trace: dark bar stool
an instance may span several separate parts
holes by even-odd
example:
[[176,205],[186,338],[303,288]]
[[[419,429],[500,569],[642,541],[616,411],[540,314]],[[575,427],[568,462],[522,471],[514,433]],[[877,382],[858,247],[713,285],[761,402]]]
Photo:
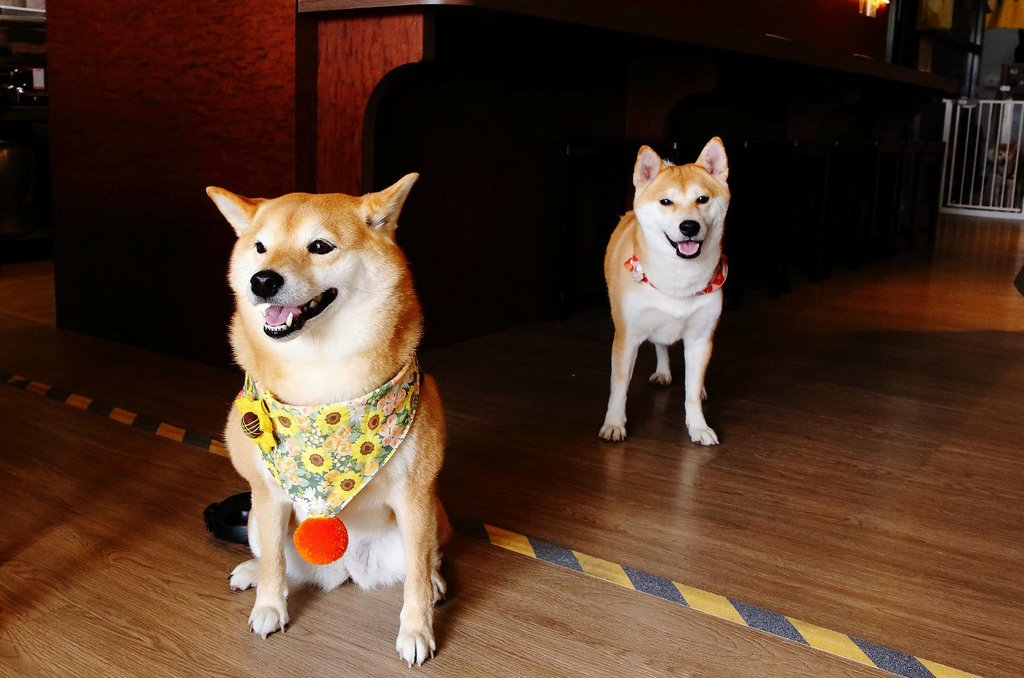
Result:
[[769,153],[778,158],[783,172],[772,176],[776,179],[781,179],[781,186],[777,195],[781,198],[782,206],[780,213],[783,219],[776,225],[780,234],[772,259],[774,263],[769,279],[769,296],[776,297],[790,292],[792,288],[791,271],[797,232],[803,206],[799,195],[800,177],[800,160],[798,143],[789,141],[780,143],[775,149],[769,149]]
[[831,157],[832,146],[813,142],[794,142],[791,181],[788,194],[794,208],[793,219],[794,231],[792,261],[806,269],[811,280],[817,282],[827,276],[826,256],[827,222],[830,215],[828,195],[830,183]]
[[[894,223],[888,248],[888,254],[899,252],[901,243],[905,242],[908,249],[916,248],[919,233],[925,232],[930,244],[934,243],[938,214],[938,207],[941,176],[941,166],[946,145],[940,141],[914,141],[902,143],[901,152],[902,156],[898,165],[899,174],[894,189],[898,195],[894,198],[895,210],[893,217]],[[922,228],[921,221],[922,215],[926,216],[926,223]]]
[[831,277],[835,250],[837,240],[841,240],[840,233],[843,221],[842,216],[843,191],[842,178],[842,159],[839,142],[832,142],[822,146],[821,151],[823,155],[819,219],[816,231],[816,245],[810,264],[812,280],[820,281]]
[[907,222],[901,236],[906,238],[908,249],[915,249],[918,231],[918,226],[924,194],[924,156],[925,144],[921,142],[907,142],[904,146],[904,168],[907,197]]
[[889,144],[883,143],[882,148],[883,155],[890,159],[892,172],[891,176],[889,208],[886,222],[886,229],[883,244],[885,257],[892,257],[898,252],[898,239],[903,210],[904,189],[906,177],[905,166],[906,155],[904,142],[893,142]]
[[864,148],[860,163],[861,173],[861,186],[857,217],[856,239],[852,253],[852,265],[858,266],[870,262],[876,252],[876,240],[874,240],[878,226],[880,178],[882,166],[881,142],[872,140]]
[[733,197],[726,229],[726,252],[729,256],[731,289],[727,298],[731,308],[738,308],[742,301],[740,295],[754,279],[767,281],[769,296],[776,297],[790,291],[790,268],[799,206],[795,196],[796,152],[792,142],[740,141],[726,141],[730,159],[730,189]]
[[923,143],[922,175],[923,187],[922,198],[927,216],[927,220],[924,229],[929,245],[935,245],[940,200],[942,164],[945,158],[946,144],[942,141],[931,141]]
[[837,206],[839,229],[837,244],[841,249],[842,257],[850,268],[858,267],[868,262],[869,216],[872,207],[876,184],[874,175],[876,147],[873,143],[846,144],[839,149],[839,184],[844,187],[842,204]]

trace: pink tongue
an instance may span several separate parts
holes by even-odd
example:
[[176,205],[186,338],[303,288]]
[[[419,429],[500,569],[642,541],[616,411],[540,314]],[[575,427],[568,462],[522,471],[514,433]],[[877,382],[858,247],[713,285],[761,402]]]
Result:
[[685,241],[679,243],[678,246],[681,253],[687,256],[690,256],[696,253],[699,249],[700,243],[693,241]]
[[286,324],[288,315],[292,314],[297,317],[302,313],[299,306],[271,306],[267,311],[265,318],[265,324],[269,326],[278,326]]

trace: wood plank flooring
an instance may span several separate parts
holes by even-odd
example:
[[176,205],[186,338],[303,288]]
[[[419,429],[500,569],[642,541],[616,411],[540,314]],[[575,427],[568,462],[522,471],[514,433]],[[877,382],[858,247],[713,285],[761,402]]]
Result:
[[[423,366],[439,379],[451,434],[441,493],[450,512],[484,521],[990,677],[1024,674],[1024,645],[1018,620],[1024,601],[1024,300],[1011,286],[1024,255],[1024,235],[1019,224],[943,221],[937,247],[846,273],[779,299],[752,298],[743,311],[723,316],[709,373],[707,415],[723,445],[704,449],[688,443],[682,419],[681,356],[673,352],[676,384],[664,390],[647,386],[654,351],[642,350],[628,405],[630,440],[617,446],[596,438],[606,401],[611,322],[599,311],[519,329],[423,355]],[[400,591],[293,592],[293,630],[264,644],[247,637],[244,621],[252,598],[227,592],[224,578],[242,551],[217,544],[199,531],[202,506],[243,488],[228,462],[13,389],[0,389],[0,406],[31,421],[33,433],[0,451],[0,569],[0,672],[136,675],[133,665],[155,675],[283,675],[352,655],[368,675],[405,670],[392,654]],[[538,675],[871,675],[863,667],[481,544],[459,540],[449,554],[458,594],[440,613],[441,651],[427,672]],[[214,435],[240,380],[236,375],[53,329],[0,304],[0,367]],[[148,529],[134,526],[140,512]]]
[[14,437],[5,448],[0,478],[0,509],[5,521],[0,533],[0,675],[217,676],[370,675],[474,675],[586,676],[605,675],[763,676],[766,665],[786,676],[868,676],[885,674],[781,639],[477,542],[457,538],[448,550],[445,570],[453,588],[451,600],[438,610],[439,655],[419,670],[407,670],[394,653],[402,588],[363,592],[349,585],[331,593],[296,587],[289,599],[292,623],[288,631],[263,640],[249,634],[246,621],[255,593],[228,591],[226,574],[247,556],[242,548],[216,542],[201,532],[200,513],[210,498],[245,489],[226,459],[192,449],[34,395],[5,387],[0,390],[0,410],[16,413],[30,435]]
[[3,300],[0,305],[4,314],[52,326],[55,322],[54,275],[53,262],[49,260],[12,264],[0,264],[0,296]]
[[[716,448],[693,447],[685,434],[681,383],[662,391],[645,383],[654,368],[653,348],[642,349],[627,405],[629,441],[618,445],[597,440],[606,401],[611,329],[602,314],[514,331],[436,352],[423,362],[438,378],[448,407],[452,437],[442,488],[450,510],[723,594],[986,676],[1024,675],[1024,639],[1018,629],[1024,589],[1024,300],[1011,285],[1024,255],[1024,233],[1019,225],[946,221],[937,248],[846,274],[818,285],[803,285],[785,299],[753,301],[746,310],[723,317],[709,371],[707,417],[723,442]],[[681,377],[681,351],[673,351],[675,376]]]

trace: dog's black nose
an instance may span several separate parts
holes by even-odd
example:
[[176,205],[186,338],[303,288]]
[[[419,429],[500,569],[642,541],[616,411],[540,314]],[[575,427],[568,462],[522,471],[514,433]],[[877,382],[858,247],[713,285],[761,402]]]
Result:
[[683,235],[687,237],[694,237],[700,230],[700,224],[694,220],[685,220],[680,225],[680,230]]
[[269,298],[275,295],[284,284],[284,280],[282,276],[276,272],[271,270],[264,270],[258,272],[253,275],[250,282],[252,291],[256,296],[264,298]]

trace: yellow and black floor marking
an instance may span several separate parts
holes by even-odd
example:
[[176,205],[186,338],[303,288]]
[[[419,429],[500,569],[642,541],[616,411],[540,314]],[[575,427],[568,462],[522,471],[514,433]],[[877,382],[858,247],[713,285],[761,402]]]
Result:
[[604,560],[538,539],[477,522],[452,518],[458,532],[490,543],[496,546],[562,567],[580,572],[724,619],[765,632],[907,678],[979,678],[972,674],[913,656],[900,651],[830,630],[730,598],[698,589],[654,575]]
[[28,391],[119,422],[154,433],[159,436],[187,444],[223,456],[228,456],[225,445],[220,441],[209,436],[191,431],[139,414],[56,387],[29,379],[0,369],[0,381],[13,387]]
[[[523,555],[641,592],[832,654],[906,678],[978,678],[977,676],[874,643],[833,631],[723,596],[705,591],[547,542],[476,521],[453,517],[452,522],[459,533]],[[223,443],[206,435],[197,433],[14,374],[0,370],[0,382],[180,442],[224,456],[228,453]]]

